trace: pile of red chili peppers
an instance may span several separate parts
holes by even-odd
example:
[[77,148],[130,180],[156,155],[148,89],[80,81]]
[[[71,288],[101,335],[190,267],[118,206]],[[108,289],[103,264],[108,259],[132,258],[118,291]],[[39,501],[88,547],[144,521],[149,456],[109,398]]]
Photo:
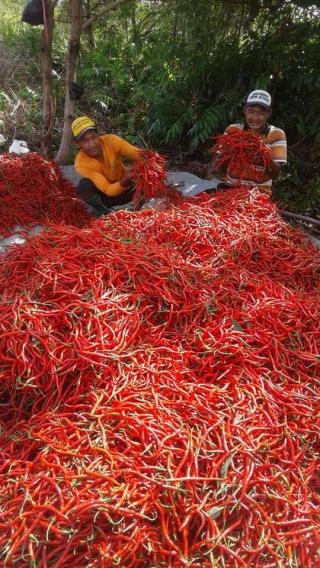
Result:
[[[215,157],[215,167],[229,168],[230,171],[236,171],[237,175],[240,180],[247,177],[250,179],[253,175],[255,179],[259,179],[265,170],[270,166],[271,160],[271,156],[268,148],[265,144],[260,136],[254,132],[249,130],[243,130],[239,128],[230,128],[228,132],[215,137],[215,143],[211,150]],[[259,164],[259,168],[256,164],[255,163]]]
[[320,564],[320,366],[319,253],[299,233],[286,226],[269,200],[255,189],[236,188],[210,197],[203,195],[171,206],[165,211],[118,212],[83,227],[47,224],[43,233],[8,251],[0,267],[0,564],[10,568],[86,568],[133,567],[197,568],[214,567],[317,568]]
[[165,198],[168,202],[172,201],[176,202],[180,200],[181,196],[176,190],[166,183],[166,173],[165,164],[166,160],[164,156],[156,152],[144,149],[140,153],[140,158],[134,164],[132,170],[132,176],[135,188],[133,200],[135,210],[145,201],[152,198]]
[[2,238],[11,234],[16,225],[23,229],[49,222],[59,222],[81,227],[88,221],[89,217],[82,202],[76,198],[74,187],[61,174],[59,167],[54,162],[49,162],[35,152],[19,156],[13,154],[1,155],[0,162],[0,237]]

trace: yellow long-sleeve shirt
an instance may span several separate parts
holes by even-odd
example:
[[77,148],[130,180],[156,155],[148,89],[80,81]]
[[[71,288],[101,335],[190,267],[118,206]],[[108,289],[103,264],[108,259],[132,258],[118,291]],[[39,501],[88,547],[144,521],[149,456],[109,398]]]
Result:
[[75,160],[75,168],[78,174],[82,177],[90,179],[101,192],[111,197],[115,197],[122,193],[125,189],[121,186],[119,182],[125,173],[124,166],[121,157],[127,158],[130,160],[137,160],[140,154],[140,150],[121,138],[112,134],[107,134],[99,137],[103,152],[103,161],[98,160],[87,155],[81,149],[78,153]]

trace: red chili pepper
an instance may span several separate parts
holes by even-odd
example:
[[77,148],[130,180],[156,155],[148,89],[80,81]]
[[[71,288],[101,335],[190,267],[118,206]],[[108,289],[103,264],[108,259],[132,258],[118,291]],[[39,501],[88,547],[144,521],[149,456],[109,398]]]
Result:
[[0,158],[0,238],[13,234],[18,225],[18,233],[23,233],[36,225],[42,225],[49,222],[66,223],[74,226],[81,227],[88,223],[90,216],[86,211],[84,205],[76,196],[75,190],[71,183],[63,177],[57,164],[48,161],[37,153],[30,153],[20,156],[9,154],[3,154]]
[[[215,164],[218,168],[223,167],[228,167],[230,171],[237,171],[237,176],[240,181],[244,178],[262,180],[265,171],[271,164],[271,156],[268,148],[260,135],[252,131],[238,128],[232,128],[226,133],[215,137],[215,143],[211,150],[215,155]],[[260,169],[254,164],[258,161],[261,164]]]
[[132,176],[135,186],[134,199],[133,199],[136,210],[143,201],[156,197],[162,197],[175,202],[179,201],[181,199],[181,195],[172,187],[166,182],[165,157],[158,153],[148,150],[141,150],[139,159],[134,164],[132,171]]
[[320,458],[319,431],[320,382],[319,254],[301,234],[285,225],[273,204],[255,190],[237,189],[179,202],[164,211],[120,212],[82,228],[63,225],[47,225],[45,232],[4,256],[0,267],[0,555],[9,568],[36,564],[39,568],[97,566],[164,566],[175,568],[186,566],[306,566],[311,558],[316,567],[319,563]]

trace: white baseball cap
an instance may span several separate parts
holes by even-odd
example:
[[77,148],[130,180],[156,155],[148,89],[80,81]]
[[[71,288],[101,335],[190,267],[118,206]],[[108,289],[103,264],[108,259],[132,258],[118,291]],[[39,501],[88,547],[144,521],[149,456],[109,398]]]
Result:
[[263,107],[267,109],[271,109],[272,103],[271,95],[266,91],[264,90],[253,90],[248,96],[246,100],[246,105],[258,105]]

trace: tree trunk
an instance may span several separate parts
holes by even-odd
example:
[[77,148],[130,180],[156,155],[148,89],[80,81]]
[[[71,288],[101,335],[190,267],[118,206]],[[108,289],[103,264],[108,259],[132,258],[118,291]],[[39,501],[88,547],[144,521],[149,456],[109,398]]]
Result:
[[41,36],[40,45],[40,53],[42,80],[42,90],[43,94],[42,103],[42,123],[41,146],[41,151],[44,155],[48,156],[51,146],[51,137],[54,118],[53,90],[52,71],[52,42],[54,23],[54,7],[51,0],[44,0],[45,12],[45,21]]
[[[93,26],[91,23],[87,28],[87,33],[89,50],[92,51],[95,49],[95,43],[93,30]],[[92,15],[91,8],[91,0],[86,0],[85,7],[85,19],[90,19]]]
[[80,41],[82,21],[82,4],[83,0],[70,0],[70,17],[71,25],[69,45],[66,63],[65,90],[64,123],[61,143],[56,158],[57,164],[66,164],[70,154],[72,142],[72,137],[70,128],[71,123],[74,118],[75,103],[70,97],[70,84],[75,81],[77,64],[80,50]]
[[134,4],[132,8],[131,17],[132,37],[133,43],[134,43],[140,47],[141,42],[140,40],[140,36],[137,25],[136,16],[136,4]]

